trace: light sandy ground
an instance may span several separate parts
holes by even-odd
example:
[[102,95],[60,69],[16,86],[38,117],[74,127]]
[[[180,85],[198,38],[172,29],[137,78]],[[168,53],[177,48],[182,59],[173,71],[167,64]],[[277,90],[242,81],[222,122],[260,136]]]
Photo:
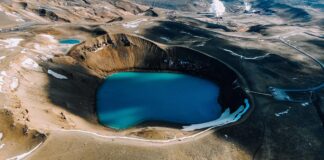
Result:
[[[96,36],[97,31],[105,31],[112,33],[126,33],[148,38],[165,47],[169,45],[179,45],[193,48],[229,63],[242,73],[247,79],[253,90],[262,93],[268,93],[267,87],[271,86],[296,87],[307,87],[323,82],[323,74],[320,66],[311,59],[290,46],[279,40],[281,38],[323,62],[324,59],[322,49],[324,31],[319,27],[313,25],[311,21],[307,27],[299,26],[279,26],[286,21],[277,17],[268,17],[257,15],[233,15],[229,14],[221,21],[200,16],[180,13],[177,21],[186,24],[191,24],[197,28],[190,32],[190,38],[187,30],[180,31],[174,26],[163,25],[159,20],[165,21],[168,14],[164,14],[164,10],[157,10],[161,16],[157,18],[134,15],[134,6],[125,9],[117,8],[112,4],[103,5],[110,14],[100,16],[98,9],[96,15],[93,10],[83,6],[72,8],[74,14],[70,14],[67,9],[56,7],[64,3],[59,0],[47,4],[65,14],[60,15],[56,11],[61,20],[52,23],[50,17],[39,17],[38,13],[31,11],[38,5],[33,1],[29,1],[29,9],[24,10],[14,5],[0,4],[0,130],[0,157],[22,159],[124,159],[249,159],[256,156],[260,159],[291,159],[303,157],[307,159],[323,159],[323,123],[318,115],[321,111],[316,110],[315,103],[306,107],[299,104],[281,103],[267,97],[256,95],[255,109],[251,116],[241,124],[220,130],[207,130],[195,136],[198,132],[183,132],[177,128],[161,127],[140,127],[121,132],[116,132],[97,123],[97,117],[93,114],[87,114],[85,108],[95,102],[77,95],[70,95],[64,81],[70,81],[83,80],[85,71],[76,68],[72,68],[73,73],[62,70],[62,66],[77,63],[74,59],[60,56],[65,55],[72,46],[59,44],[58,40],[64,38],[74,38],[85,40]],[[211,29],[200,25],[204,22],[210,22],[227,26],[232,20],[239,26],[233,27],[236,32],[225,32],[220,29]],[[72,100],[61,103],[53,102],[49,94],[49,83],[54,81],[59,84],[53,94],[59,97],[68,97]],[[258,24],[267,25],[275,25],[266,30],[267,35],[246,32],[250,26]],[[105,22],[120,16],[125,20],[111,23]],[[69,107],[73,108],[76,103],[80,106],[80,112],[72,112]],[[212,36],[198,35],[195,31],[200,29]],[[187,16],[202,21],[197,24],[185,18]],[[62,23],[63,19],[69,20],[75,24]],[[320,20],[322,15],[314,15],[316,21]],[[228,40],[229,44],[221,44],[224,39]],[[162,26],[165,30],[152,30]],[[172,37],[173,31],[177,33],[177,37]],[[48,1],[41,0],[42,5]],[[324,94],[319,94],[322,99]],[[89,83],[94,82],[90,78]]]

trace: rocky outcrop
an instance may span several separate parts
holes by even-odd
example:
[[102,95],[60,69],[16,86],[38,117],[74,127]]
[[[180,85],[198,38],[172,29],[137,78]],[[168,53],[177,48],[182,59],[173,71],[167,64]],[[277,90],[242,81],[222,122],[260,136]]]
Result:
[[19,154],[20,154],[25,151],[28,150],[41,143],[46,139],[46,135],[35,130],[31,128],[30,128],[26,125],[15,123],[13,117],[13,113],[8,110],[4,109],[0,109],[0,114],[0,157],[4,158],[7,157],[7,159],[10,155]]

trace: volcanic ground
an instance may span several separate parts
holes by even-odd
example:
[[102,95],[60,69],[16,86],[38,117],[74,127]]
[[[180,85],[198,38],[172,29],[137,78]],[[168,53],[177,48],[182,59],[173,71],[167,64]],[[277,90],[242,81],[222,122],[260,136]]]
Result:
[[[22,0],[2,0],[0,7],[0,159],[16,160],[101,159],[177,160],[260,159],[324,159],[324,34],[323,2],[318,1],[286,0],[235,1],[229,0],[222,1],[226,9],[220,18],[209,10],[217,3],[207,0],[156,1],[150,0]],[[96,103],[96,93],[106,77],[120,71],[178,72],[205,78],[220,86],[220,95],[217,100],[222,106],[222,115],[220,119],[207,124],[194,124],[185,126],[170,123],[149,121],[124,130],[118,131],[100,124],[97,116]]]

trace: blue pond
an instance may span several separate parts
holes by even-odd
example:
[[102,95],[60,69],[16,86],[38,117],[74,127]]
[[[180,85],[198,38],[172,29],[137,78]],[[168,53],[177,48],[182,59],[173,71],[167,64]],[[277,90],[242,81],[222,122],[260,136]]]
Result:
[[77,39],[62,39],[58,41],[60,42],[58,43],[65,44],[79,44],[81,41]]
[[219,87],[210,81],[184,74],[160,72],[121,72],[110,75],[99,89],[97,95],[97,113],[100,123],[108,127],[119,130],[130,128],[140,123],[150,121],[155,121],[182,124],[188,124],[201,123],[217,119],[221,113],[221,107],[218,103],[217,100],[219,93]]

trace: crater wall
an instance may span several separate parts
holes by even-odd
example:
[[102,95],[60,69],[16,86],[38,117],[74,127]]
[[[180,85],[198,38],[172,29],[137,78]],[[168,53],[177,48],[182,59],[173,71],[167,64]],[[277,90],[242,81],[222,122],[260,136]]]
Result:
[[243,78],[226,64],[218,60],[203,53],[188,48],[177,46],[165,46],[161,44],[157,44],[144,38],[134,36],[130,35],[120,34],[111,35],[107,34],[86,41],[72,48],[68,55],[72,57],[85,67],[93,71],[103,78],[111,73],[119,71],[145,70],[152,71],[164,71],[181,72],[206,78],[214,82],[220,86],[221,90],[220,96],[218,100],[223,107],[223,110],[228,107],[233,111],[237,109],[240,105],[244,104],[244,99],[249,97],[243,90],[242,88],[246,87]]

